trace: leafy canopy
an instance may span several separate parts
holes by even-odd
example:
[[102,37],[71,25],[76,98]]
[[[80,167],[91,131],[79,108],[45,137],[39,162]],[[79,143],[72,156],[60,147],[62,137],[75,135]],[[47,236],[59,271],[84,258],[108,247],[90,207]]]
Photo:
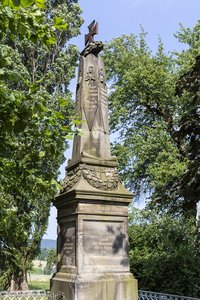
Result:
[[0,4],[0,90],[0,169],[1,173],[0,180],[0,240],[2,244],[2,254],[4,258],[4,266],[0,266],[5,288],[12,275],[19,289],[30,262],[39,253],[40,240],[46,229],[51,199],[55,196],[55,191],[61,187],[57,182],[58,171],[61,164],[64,160],[64,152],[67,146],[66,137],[73,133],[72,127],[74,123],[73,105],[68,87],[71,79],[74,75],[78,56],[78,52],[75,46],[67,44],[70,39],[79,34],[79,29],[82,23],[80,15],[81,11],[76,1],[45,1],[45,7],[43,1],[5,1]]
[[119,159],[122,179],[128,188],[136,191],[138,196],[147,191],[151,193],[151,200],[152,206],[171,213],[192,217],[196,217],[196,205],[200,199],[199,180],[199,139],[200,135],[199,118],[199,107],[200,103],[199,92],[199,84],[200,72],[198,56],[200,52],[200,22],[192,29],[186,29],[182,26],[177,36],[180,42],[188,44],[188,49],[178,53],[165,53],[161,39],[156,53],[152,53],[146,42],[146,34],[142,29],[139,38],[132,34],[128,36],[124,35],[111,41],[107,46],[104,54],[108,77],[111,81],[110,103],[111,115],[111,129],[118,132],[119,136],[118,142],[114,143],[113,152]]
[[193,222],[183,219],[179,219],[165,215],[161,217],[149,210],[140,211],[133,210],[130,215],[129,226],[129,231],[130,249],[129,253],[130,257],[131,270],[138,280],[139,289],[172,294],[181,295],[199,298],[200,294],[199,279],[200,281],[200,251],[197,239],[197,229]]

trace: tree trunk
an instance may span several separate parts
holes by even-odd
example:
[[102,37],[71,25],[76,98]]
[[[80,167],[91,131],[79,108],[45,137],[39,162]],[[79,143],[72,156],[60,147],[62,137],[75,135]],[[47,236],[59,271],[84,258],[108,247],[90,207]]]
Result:
[[22,261],[23,263],[23,281],[22,281],[20,286],[21,290],[29,290],[27,276],[27,267],[26,269],[27,261],[27,252],[26,255],[25,253]]
[[14,279],[14,275],[13,274],[11,280],[10,284],[9,291],[11,291],[11,292],[16,290],[16,283]]
[[28,284],[26,280],[25,275],[22,283],[21,282],[20,289],[24,291],[29,290]]
[[191,193],[187,193],[190,194],[185,196],[185,198],[184,196],[185,200],[182,206],[183,210],[183,216],[187,219],[189,218],[194,220],[194,222],[196,222],[197,214],[197,208],[196,199],[194,199],[193,191],[189,192]]

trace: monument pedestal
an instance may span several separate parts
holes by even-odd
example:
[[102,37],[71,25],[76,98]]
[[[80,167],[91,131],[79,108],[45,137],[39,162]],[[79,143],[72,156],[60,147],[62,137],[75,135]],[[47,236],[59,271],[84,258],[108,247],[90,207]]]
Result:
[[79,300],[138,300],[137,289],[137,282],[132,275],[122,275],[106,274],[105,276],[89,275],[79,275],[72,277],[61,273],[57,275],[54,279],[54,286],[56,289],[51,292],[52,299]]
[[[51,299],[76,300],[137,300],[137,282],[130,273],[128,250],[128,206],[132,198],[132,194],[127,191],[119,182],[116,190],[112,191],[107,190],[103,191],[91,186],[84,177],[83,169],[77,182],[72,189],[62,194],[57,197],[54,204],[58,210],[58,269],[56,274],[51,280]],[[105,170],[111,172],[114,167],[110,168],[104,166]],[[100,168],[96,166],[92,168]]]

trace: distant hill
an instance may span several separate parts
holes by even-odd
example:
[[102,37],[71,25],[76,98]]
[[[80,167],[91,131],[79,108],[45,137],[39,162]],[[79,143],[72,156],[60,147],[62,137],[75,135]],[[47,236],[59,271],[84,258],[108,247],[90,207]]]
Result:
[[41,249],[45,249],[43,248],[49,249],[53,249],[51,248],[56,249],[56,240],[48,239],[42,239],[41,244]]

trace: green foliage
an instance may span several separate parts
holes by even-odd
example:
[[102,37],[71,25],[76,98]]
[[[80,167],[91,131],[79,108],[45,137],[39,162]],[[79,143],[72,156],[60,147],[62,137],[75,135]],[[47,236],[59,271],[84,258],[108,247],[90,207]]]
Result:
[[51,274],[53,270],[52,271],[53,266],[56,270],[57,258],[57,254],[55,249],[51,249],[48,251],[47,260],[47,264],[44,271],[46,275],[47,274]]
[[47,290],[47,292],[50,288],[50,281],[48,280],[49,281],[44,282],[46,281],[31,281],[29,284],[30,291],[31,290]]
[[111,115],[111,130],[119,132],[119,140],[113,146],[113,152],[119,159],[122,179],[128,188],[136,191],[138,196],[145,191],[151,191],[151,200],[152,206],[171,213],[192,217],[196,217],[196,205],[200,198],[199,179],[199,139],[200,135],[199,120],[199,84],[200,72],[198,56],[200,54],[199,39],[200,28],[199,23],[191,30],[182,28],[177,35],[179,41],[189,44],[189,50],[178,53],[165,53],[161,40],[155,55],[151,52],[146,43],[146,34],[142,29],[139,38],[133,35],[128,36],[124,35],[110,42],[105,49],[105,62],[108,69],[108,77],[111,81],[110,103]]
[[43,269],[38,267],[39,268],[33,268],[31,272],[31,274],[38,275],[43,275],[44,274],[44,270]]
[[39,260],[46,260],[47,258],[49,249],[45,248],[44,248],[42,249],[41,249],[39,254],[38,257]]
[[200,277],[200,250],[197,241],[197,227],[192,222],[181,219],[173,218],[165,215],[161,217],[149,211],[142,211],[130,216],[129,236],[130,240],[130,256],[131,270],[138,280],[139,285],[139,289],[148,290],[158,292],[176,294],[200,298],[200,289],[199,285]]
[[1,39],[0,56],[0,174],[0,241],[2,241],[2,252],[4,264],[1,268],[5,283],[13,274],[19,288],[30,262],[38,255],[41,238],[46,229],[51,199],[55,196],[56,191],[60,186],[57,182],[58,170],[60,165],[64,160],[64,152],[67,146],[66,136],[73,133],[72,127],[74,122],[73,105],[68,87],[71,79],[74,75],[78,54],[76,47],[67,43],[69,39],[79,34],[79,29],[82,22],[80,16],[81,10],[75,1],[45,1],[45,6],[43,0],[27,1],[5,1],[0,4],[0,35]]

